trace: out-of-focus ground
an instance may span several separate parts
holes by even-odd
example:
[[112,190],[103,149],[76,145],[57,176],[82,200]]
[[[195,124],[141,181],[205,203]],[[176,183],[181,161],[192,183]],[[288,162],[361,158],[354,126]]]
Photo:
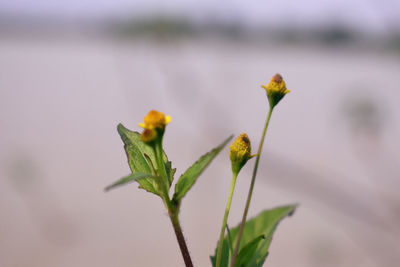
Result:
[[[398,191],[400,184],[400,104],[400,54],[381,43],[369,45],[361,40],[355,45],[323,45],[311,42],[272,42],[267,38],[249,42],[234,36],[187,36],[179,39],[161,35],[126,38],[119,35],[62,31],[42,34],[7,30],[3,27],[0,45],[0,267],[87,266],[184,266],[168,217],[160,200],[133,184],[108,193],[103,192],[104,187],[129,172],[122,144],[115,127],[120,122],[132,130],[139,130],[137,124],[151,108],[171,115],[173,120],[166,130],[165,149],[177,170],[177,177],[202,154],[218,144],[229,135],[247,132],[256,149],[267,111],[267,99],[260,85],[267,82],[276,71],[282,74],[291,91],[274,111],[263,154],[250,214],[254,215],[266,208],[292,203],[301,204],[295,214],[281,223],[276,231],[266,266],[332,266],[395,267],[400,259],[400,199]],[[196,266],[210,266],[209,256],[214,251],[230,182],[228,151],[224,150],[202,176],[183,202],[181,216],[184,232]],[[239,222],[247,193],[253,162],[249,162],[240,175],[229,222],[233,226]]]

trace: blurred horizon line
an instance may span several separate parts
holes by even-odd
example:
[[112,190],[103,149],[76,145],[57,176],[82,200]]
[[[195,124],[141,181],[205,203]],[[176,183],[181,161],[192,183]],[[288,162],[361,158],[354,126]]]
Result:
[[361,31],[339,22],[333,22],[316,25],[312,27],[304,25],[269,25],[265,22],[261,25],[250,25],[241,20],[231,21],[216,18],[206,21],[188,18],[184,16],[176,16],[157,14],[123,16],[95,17],[71,19],[67,17],[14,14],[0,12],[0,33],[3,37],[9,35],[36,35],[40,34],[49,35],[63,35],[70,33],[84,33],[90,35],[104,35],[116,37],[137,37],[150,36],[159,38],[202,37],[216,36],[223,39],[233,39],[237,41],[262,41],[291,44],[314,43],[327,46],[348,45],[361,45],[365,47],[379,47],[400,50],[400,31],[396,30],[384,33],[373,31],[369,32]]

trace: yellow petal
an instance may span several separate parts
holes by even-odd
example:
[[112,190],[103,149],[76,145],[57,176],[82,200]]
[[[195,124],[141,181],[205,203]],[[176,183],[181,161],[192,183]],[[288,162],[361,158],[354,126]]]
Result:
[[167,115],[165,118],[165,124],[167,124],[171,122],[171,120],[172,120],[170,115]]

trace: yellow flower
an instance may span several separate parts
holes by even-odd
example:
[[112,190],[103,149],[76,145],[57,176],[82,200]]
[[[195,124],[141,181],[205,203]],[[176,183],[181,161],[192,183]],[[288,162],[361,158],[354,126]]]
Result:
[[267,94],[270,105],[273,107],[288,93],[291,91],[286,88],[286,85],[281,75],[279,74],[275,74],[269,83],[265,85],[261,85],[261,87],[265,89]]
[[164,113],[153,110],[151,110],[144,118],[144,123],[139,123],[138,125],[143,128],[144,128],[144,130],[141,135],[141,140],[144,142],[149,144],[152,143],[158,139],[161,140],[162,137],[164,133],[165,127],[171,120],[171,116],[165,116]]
[[150,130],[157,129],[164,129],[166,125],[170,122],[171,122],[171,117],[169,116],[165,116],[164,113],[153,110],[151,110],[144,118],[144,123],[139,123],[138,125],[143,128],[146,129]]
[[247,134],[243,133],[237,137],[234,141],[230,147],[230,151],[229,154],[232,166],[232,170],[237,174],[246,163],[253,155],[251,155],[251,147],[250,140]]

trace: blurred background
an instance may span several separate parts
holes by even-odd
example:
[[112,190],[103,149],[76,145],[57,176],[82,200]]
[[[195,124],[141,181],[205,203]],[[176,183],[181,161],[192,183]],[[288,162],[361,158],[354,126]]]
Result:
[[[108,193],[102,192],[105,186],[130,172],[116,126],[120,122],[134,131],[151,108],[173,116],[165,137],[165,148],[177,171],[176,178],[202,154],[218,144],[230,134],[248,133],[256,150],[268,107],[265,91],[259,86],[279,71],[291,92],[280,103],[273,114],[263,153],[250,214],[254,215],[266,208],[293,203],[301,204],[293,217],[284,220],[277,229],[265,266],[299,267],[332,266],[395,267],[400,260],[400,196],[398,192],[400,185],[400,2],[395,0],[277,1],[237,1],[84,0],[55,1],[0,0],[0,267],[70,266],[184,266],[168,216],[160,200],[132,184]],[[209,256],[215,249],[230,182],[230,164],[226,148],[200,178],[183,203],[181,217],[184,232],[196,266],[210,266]],[[249,162],[240,175],[228,225],[236,225],[240,220],[249,185],[253,162]]]

